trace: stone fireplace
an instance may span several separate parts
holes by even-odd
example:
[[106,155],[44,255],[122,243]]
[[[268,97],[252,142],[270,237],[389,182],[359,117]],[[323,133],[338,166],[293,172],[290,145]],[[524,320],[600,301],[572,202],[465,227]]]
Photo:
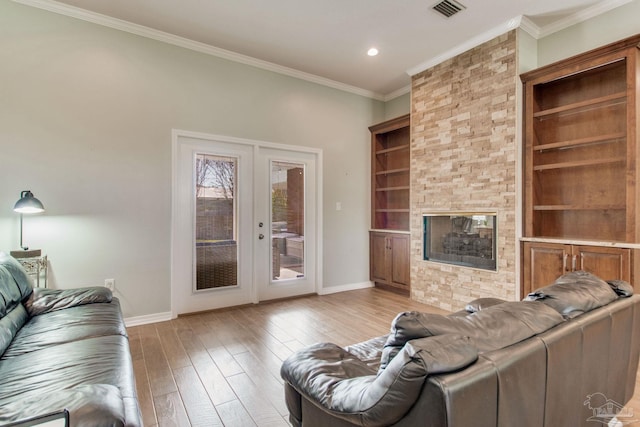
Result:
[[[412,76],[411,109],[411,294],[413,299],[448,310],[458,310],[471,300],[480,297],[495,297],[510,300],[517,299],[516,256],[516,155],[516,88],[519,83],[516,61],[517,31],[514,30]],[[487,269],[424,258],[424,214],[430,212],[489,212],[494,214],[497,227],[493,229],[494,267]]]

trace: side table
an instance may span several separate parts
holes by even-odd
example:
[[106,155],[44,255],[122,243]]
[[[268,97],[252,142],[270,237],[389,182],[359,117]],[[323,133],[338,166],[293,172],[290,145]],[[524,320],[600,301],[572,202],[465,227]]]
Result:
[[36,287],[40,287],[40,280],[43,276],[43,287],[47,289],[48,264],[47,255],[41,255],[39,256],[20,258],[16,258],[19,263],[23,266],[28,275],[33,277]]

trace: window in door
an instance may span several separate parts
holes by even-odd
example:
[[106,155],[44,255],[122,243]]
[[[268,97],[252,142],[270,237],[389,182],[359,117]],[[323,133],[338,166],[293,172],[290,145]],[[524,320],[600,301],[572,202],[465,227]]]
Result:
[[281,280],[303,278],[305,274],[305,217],[304,206],[305,196],[304,192],[305,186],[304,164],[279,161],[271,161],[271,215],[272,237],[272,279]]
[[195,270],[195,291],[238,286],[237,276],[238,254],[236,216],[237,207],[235,198],[237,165],[237,158],[198,153],[195,160],[195,228],[195,251],[196,255]]

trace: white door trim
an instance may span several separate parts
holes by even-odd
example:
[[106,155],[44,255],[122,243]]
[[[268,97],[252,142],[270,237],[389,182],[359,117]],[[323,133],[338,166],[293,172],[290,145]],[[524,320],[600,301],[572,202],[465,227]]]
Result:
[[[246,145],[254,147],[254,154],[262,147],[300,152],[311,153],[316,156],[316,241],[315,262],[316,266],[315,273],[316,293],[323,293],[322,275],[323,267],[322,260],[323,246],[322,242],[323,228],[323,184],[323,153],[321,149],[255,140],[176,129],[172,129],[172,153],[171,210],[171,255],[170,259],[171,265],[171,312],[172,318],[176,318],[178,314],[174,301],[178,298],[179,286],[181,278],[176,268],[178,234],[179,230],[178,223],[181,216],[181,206],[177,196],[180,182],[178,178],[180,142],[180,138],[192,138],[214,142],[221,142]],[[254,275],[251,290],[252,301],[258,303],[258,291]],[[253,212],[253,222],[256,223],[256,213]]]

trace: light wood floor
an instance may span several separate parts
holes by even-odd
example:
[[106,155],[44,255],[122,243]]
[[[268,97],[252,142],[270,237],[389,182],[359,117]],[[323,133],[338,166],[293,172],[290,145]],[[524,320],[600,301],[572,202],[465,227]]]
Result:
[[[414,302],[404,297],[377,289],[367,289],[324,296],[313,296],[178,318],[172,321],[128,328],[140,404],[145,426],[288,426],[288,415],[283,396],[283,386],[279,373],[281,362],[294,351],[304,346],[322,341],[333,342],[342,346],[362,341],[388,332],[391,321],[398,312],[413,310],[445,313],[439,309]],[[640,383],[637,382],[636,393],[629,405],[640,420]]]

